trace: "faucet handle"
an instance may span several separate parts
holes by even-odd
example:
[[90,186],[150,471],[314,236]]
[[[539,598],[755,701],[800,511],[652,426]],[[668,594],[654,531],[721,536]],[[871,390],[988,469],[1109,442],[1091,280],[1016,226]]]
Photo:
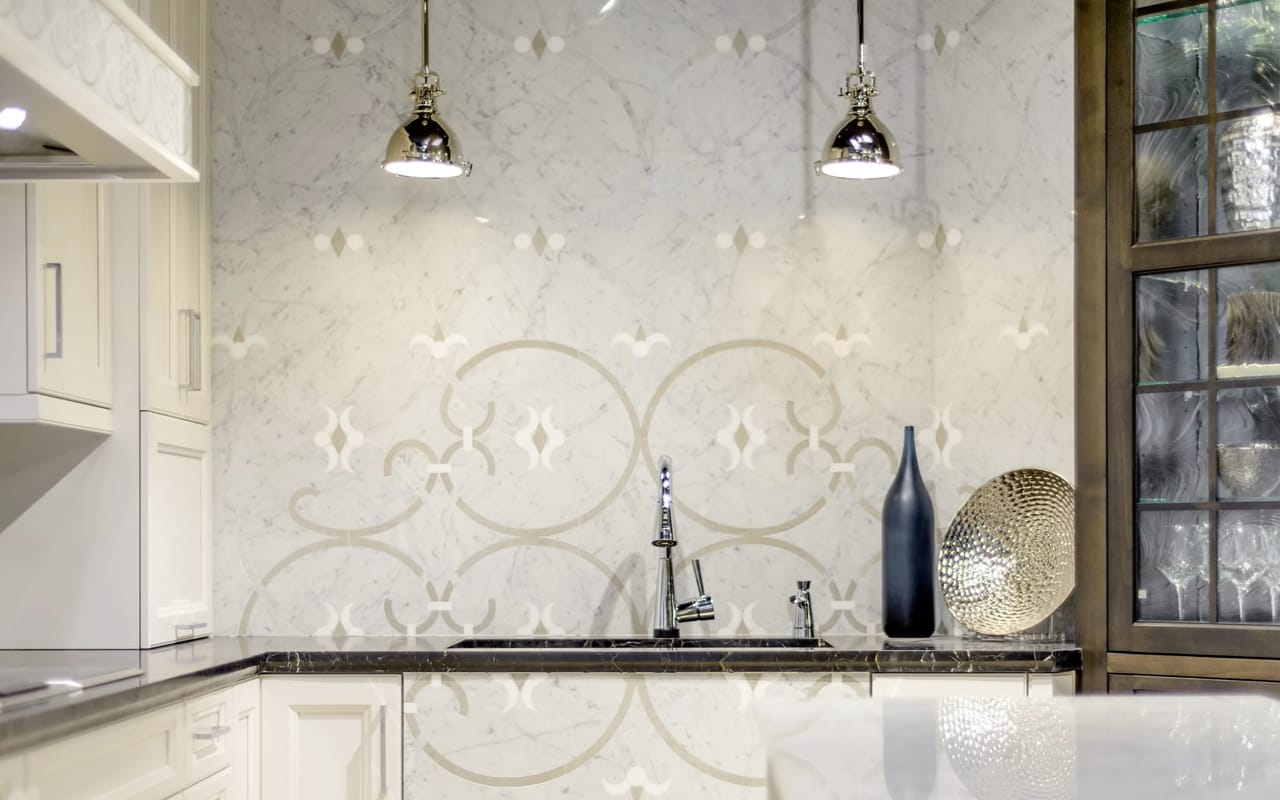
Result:
[[703,621],[715,619],[715,609],[713,599],[705,592],[699,559],[694,559],[692,563],[698,594],[695,599],[677,603],[676,618],[678,622]]
[[811,581],[807,580],[797,580],[796,582],[798,590],[804,591],[808,591],[811,585]]

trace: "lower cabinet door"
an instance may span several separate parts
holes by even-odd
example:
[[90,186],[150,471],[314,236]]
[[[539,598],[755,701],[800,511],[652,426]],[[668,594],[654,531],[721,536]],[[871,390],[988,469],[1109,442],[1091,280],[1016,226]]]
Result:
[[152,647],[208,634],[211,620],[211,549],[212,527],[211,500],[211,439],[209,426],[148,412],[142,412],[141,430],[143,442],[141,474],[142,496],[142,647]]
[[231,800],[261,800],[260,754],[261,732],[260,680],[256,678],[233,686],[231,753],[231,775],[232,787]]
[[20,755],[0,760],[0,800],[24,800],[26,785],[26,780],[25,776],[26,768],[25,758]]
[[264,676],[261,680],[262,725],[261,795],[272,800],[400,800],[402,796],[402,676],[394,675]]
[[171,706],[35,749],[27,757],[29,795],[45,800],[163,800],[181,791],[185,784],[186,741],[184,735],[185,721],[182,703]]

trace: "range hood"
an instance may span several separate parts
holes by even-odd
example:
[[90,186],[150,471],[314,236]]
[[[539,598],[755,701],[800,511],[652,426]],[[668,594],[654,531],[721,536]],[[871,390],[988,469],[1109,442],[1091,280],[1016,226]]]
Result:
[[0,2],[0,106],[25,109],[26,121],[16,130],[0,130],[0,181],[69,180],[198,181],[199,173],[193,165],[195,93],[200,82],[197,73],[122,0],[38,0],[34,2]]

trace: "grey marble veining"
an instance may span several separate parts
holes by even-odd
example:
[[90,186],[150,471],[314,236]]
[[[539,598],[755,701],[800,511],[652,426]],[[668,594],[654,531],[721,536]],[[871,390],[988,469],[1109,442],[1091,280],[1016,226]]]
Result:
[[[65,651],[65,656],[82,664],[98,659],[114,667],[125,657],[143,670],[143,675],[0,713],[0,756],[216,689],[259,674],[381,673],[727,673],[804,672],[941,673],[1054,672],[1078,670],[1082,653],[1073,643],[1025,644],[939,638],[916,643],[890,644],[881,637],[826,637],[832,647],[800,648],[753,648],[748,638],[738,647],[692,648],[605,648],[572,650],[561,648],[453,648],[459,637],[355,637],[331,638],[218,637],[147,651]],[[33,655],[26,651],[0,651],[0,667],[29,664]]]

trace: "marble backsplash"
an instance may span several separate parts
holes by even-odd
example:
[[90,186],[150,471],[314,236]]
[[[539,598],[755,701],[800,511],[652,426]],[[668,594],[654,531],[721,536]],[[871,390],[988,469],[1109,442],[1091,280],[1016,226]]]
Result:
[[[1071,474],[1070,4],[1057,2],[869,3],[869,58],[881,81],[877,111],[897,135],[907,172],[896,180],[864,184],[816,178],[810,162],[844,108],[835,91],[854,62],[853,2],[482,0],[432,3],[433,62],[448,90],[441,111],[476,168],[468,180],[414,183],[378,169],[387,136],[407,109],[419,33],[415,0],[213,0],[215,633],[236,634],[647,632],[653,585],[654,462],[663,453],[674,458],[682,589],[692,592],[685,560],[699,556],[720,613],[702,632],[785,633],[795,579],[812,579],[819,626],[828,633],[876,630],[879,619],[879,506],[896,466],[903,424],[915,424],[942,525],[972,488],[1000,470],[1032,464]],[[1020,39],[1034,25],[1041,47]]]

